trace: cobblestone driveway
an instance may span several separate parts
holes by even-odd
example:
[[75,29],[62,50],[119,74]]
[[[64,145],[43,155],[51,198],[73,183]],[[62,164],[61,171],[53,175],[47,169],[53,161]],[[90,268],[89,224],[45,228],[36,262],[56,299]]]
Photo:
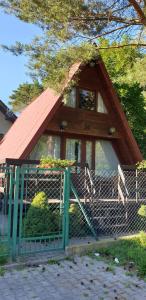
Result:
[[92,300],[112,300],[110,299],[121,300],[127,299],[134,300],[141,300],[146,299],[146,283],[135,276],[131,277],[126,275],[126,271],[119,267],[109,267],[105,262],[95,260],[89,257],[76,257],[74,261],[70,261],[66,260],[62,261],[57,264],[48,264],[43,266],[27,268],[19,271],[14,270],[10,272],[8,270],[4,275],[0,277],[0,300],[66,300]]

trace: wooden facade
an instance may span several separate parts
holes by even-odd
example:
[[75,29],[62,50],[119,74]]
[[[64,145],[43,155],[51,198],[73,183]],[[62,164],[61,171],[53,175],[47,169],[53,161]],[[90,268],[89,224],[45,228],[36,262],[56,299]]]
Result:
[[[136,161],[133,156],[134,152],[131,155],[130,142],[125,133],[125,128],[121,126],[121,122],[119,122],[119,116],[116,109],[115,104],[111,99],[111,95],[109,90],[105,84],[101,75],[96,67],[92,67],[89,65],[83,67],[80,73],[78,83],[76,87],[76,107],[74,108],[63,104],[63,101],[59,108],[49,123],[47,127],[43,133],[49,136],[59,136],[61,141],[60,150],[60,158],[65,160],[66,156],[66,143],[67,139],[77,139],[81,141],[81,163],[84,163],[86,160],[86,142],[90,141],[92,144],[92,159],[91,166],[94,170],[96,168],[95,161],[95,145],[96,141],[101,140],[105,140],[110,141],[120,163],[124,165],[134,164]],[[91,91],[95,91],[96,99],[96,103],[95,110],[92,111],[80,108],[79,107],[79,90],[81,89]],[[100,94],[102,98],[107,111],[106,113],[97,112],[98,100],[98,94]],[[62,122],[66,122],[66,126],[63,130],[61,127]],[[115,132],[111,134],[110,131],[111,128],[115,128]],[[121,105],[117,102],[118,106]]]

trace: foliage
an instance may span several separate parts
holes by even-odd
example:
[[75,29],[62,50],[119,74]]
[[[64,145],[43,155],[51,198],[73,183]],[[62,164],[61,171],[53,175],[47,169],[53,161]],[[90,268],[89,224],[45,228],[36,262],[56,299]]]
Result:
[[70,205],[69,212],[69,226],[70,230],[69,231],[70,237],[75,237],[79,235],[84,236],[88,235],[90,233],[89,228],[84,218],[78,205],[79,204],[73,203]]
[[7,263],[8,259],[9,251],[8,250],[8,246],[5,242],[4,244],[1,244],[0,247],[0,265],[3,265]]
[[43,192],[39,192],[33,199],[25,217],[23,222],[24,228],[24,233],[23,233],[25,237],[34,237],[47,235],[52,232],[55,232],[58,223],[57,222],[58,217],[55,213],[55,211],[51,210],[49,205],[48,202],[46,194]]
[[104,35],[106,30],[108,33],[112,32],[113,35],[120,39],[120,37],[125,31],[132,35],[134,30],[134,37],[139,32],[139,39],[141,38],[143,26],[146,26],[146,18],[145,13],[146,5],[144,0],[136,2],[136,6],[130,1],[126,1],[120,0],[116,1],[112,0],[93,0],[89,1],[81,0],[68,1],[64,0],[58,0],[53,2],[50,0],[45,1],[37,0],[4,0],[0,2],[0,6],[8,13],[17,16],[19,19],[29,23],[33,23],[41,27],[47,36],[55,36],[56,39],[65,41],[72,40],[78,37],[79,39],[94,37],[94,38],[100,33]]
[[145,109],[146,101],[143,95],[142,91],[143,91],[139,84],[137,83],[130,83],[132,84],[124,83],[115,83],[115,86],[125,113],[130,126],[139,146],[145,158],[146,156],[146,146],[145,142],[146,126],[145,119],[146,121],[146,111]]
[[[141,245],[146,248],[146,232],[142,231],[139,233],[139,237]],[[145,218],[146,216],[146,210],[145,212]]]
[[142,216],[142,217],[146,218],[146,205],[143,204],[143,206],[142,204],[138,211],[138,215]]
[[44,168],[63,168],[71,166],[76,162],[74,161],[67,160],[55,159],[51,157],[42,157],[40,161],[40,163],[39,167]]
[[130,271],[138,271],[138,275],[142,276],[142,277],[146,276],[146,260],[145,249],[146,244],[141,240],[141,234],[136,237],[127,239],[122,239],[124,240],[114,242],[112,245],[98,249],[97,248],[97,252],[104,256],[107,259],[111,261],[112,260],[113,261],[115,257],[117,257],[120,263],[120,265],[125,265],[125,269],[127,267],[128,271],[129,269],[129,265],[132,261],[134,263],[133,270]]
[[137,163],[136,165],[137,169],[141,169],[139,170],[143,169],[142,170],[145,169],[146,169],[146,160],[142,160],[142,161]]
[[[120,43],[117,41],[111,42],[109,41],[111,40],[102,38],[99,43],[100,53],[108,70],[108,72],[113,82],[117,82],[118,83],[123,82],[123,76],[124,78],[124,82],[127,82],[127,73],[130,72],[134,65],[137,59],[139,59],[143,57],[143,56],[139,48],[128,47],[126,48],[121,46],[125,44],[130,44],[130,40],[127,36],[123,36],[123,37]],[[121,48],[110,49],[110,47],[117,47],[120,46],[122,47]],[[102,50],[102,48],[109,48],[108,51],[105,49]]]
[[20,84],[18,88],[12,92],[12,94],[10,97],[11,101],[10,99],[9,103],[12,107],[14,111],[20,111],[31,102],[40,94],[41,94],[43,90],[43,86],[37,81],[34,81],[34,83],[26,83]]

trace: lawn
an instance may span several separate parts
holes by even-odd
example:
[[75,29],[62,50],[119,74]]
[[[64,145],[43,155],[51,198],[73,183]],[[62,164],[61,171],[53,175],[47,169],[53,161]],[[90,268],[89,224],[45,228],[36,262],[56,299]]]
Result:
[[115,258],[118,258],[119,262],[119,266],[120,265],[124,266],[127,271],[127,273],[131,274],[136,272],[140,277],[146,277],[146,233],[142,232],[136,237],[130,238],[129,239],[125,239],[114,242],[109,246],[97,249],[97,251],[100,255],[100,259],[102,257],[107,260],[111,262],[114,262]]

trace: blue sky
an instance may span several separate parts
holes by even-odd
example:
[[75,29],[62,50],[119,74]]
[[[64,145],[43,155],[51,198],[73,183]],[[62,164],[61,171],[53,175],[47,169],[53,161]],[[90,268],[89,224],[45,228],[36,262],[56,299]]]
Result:
[[[9,95],[11,95],[12,91],[17,88],[19,84],[23,82],[30,81],[29,77],[26,73],[27,71],[26,66],[27,62],[27,58],[24,56],[14,56],[8,52],[4,52],[0,49],[0,99],[7,104],[9,100]],[[30,42],[35,35],[39,35],[41,32],[38,27],[30,24],[25,23],[12,16],[0,12],[0,44],[13,45],[15,41],[19,41],[25,43]]]

